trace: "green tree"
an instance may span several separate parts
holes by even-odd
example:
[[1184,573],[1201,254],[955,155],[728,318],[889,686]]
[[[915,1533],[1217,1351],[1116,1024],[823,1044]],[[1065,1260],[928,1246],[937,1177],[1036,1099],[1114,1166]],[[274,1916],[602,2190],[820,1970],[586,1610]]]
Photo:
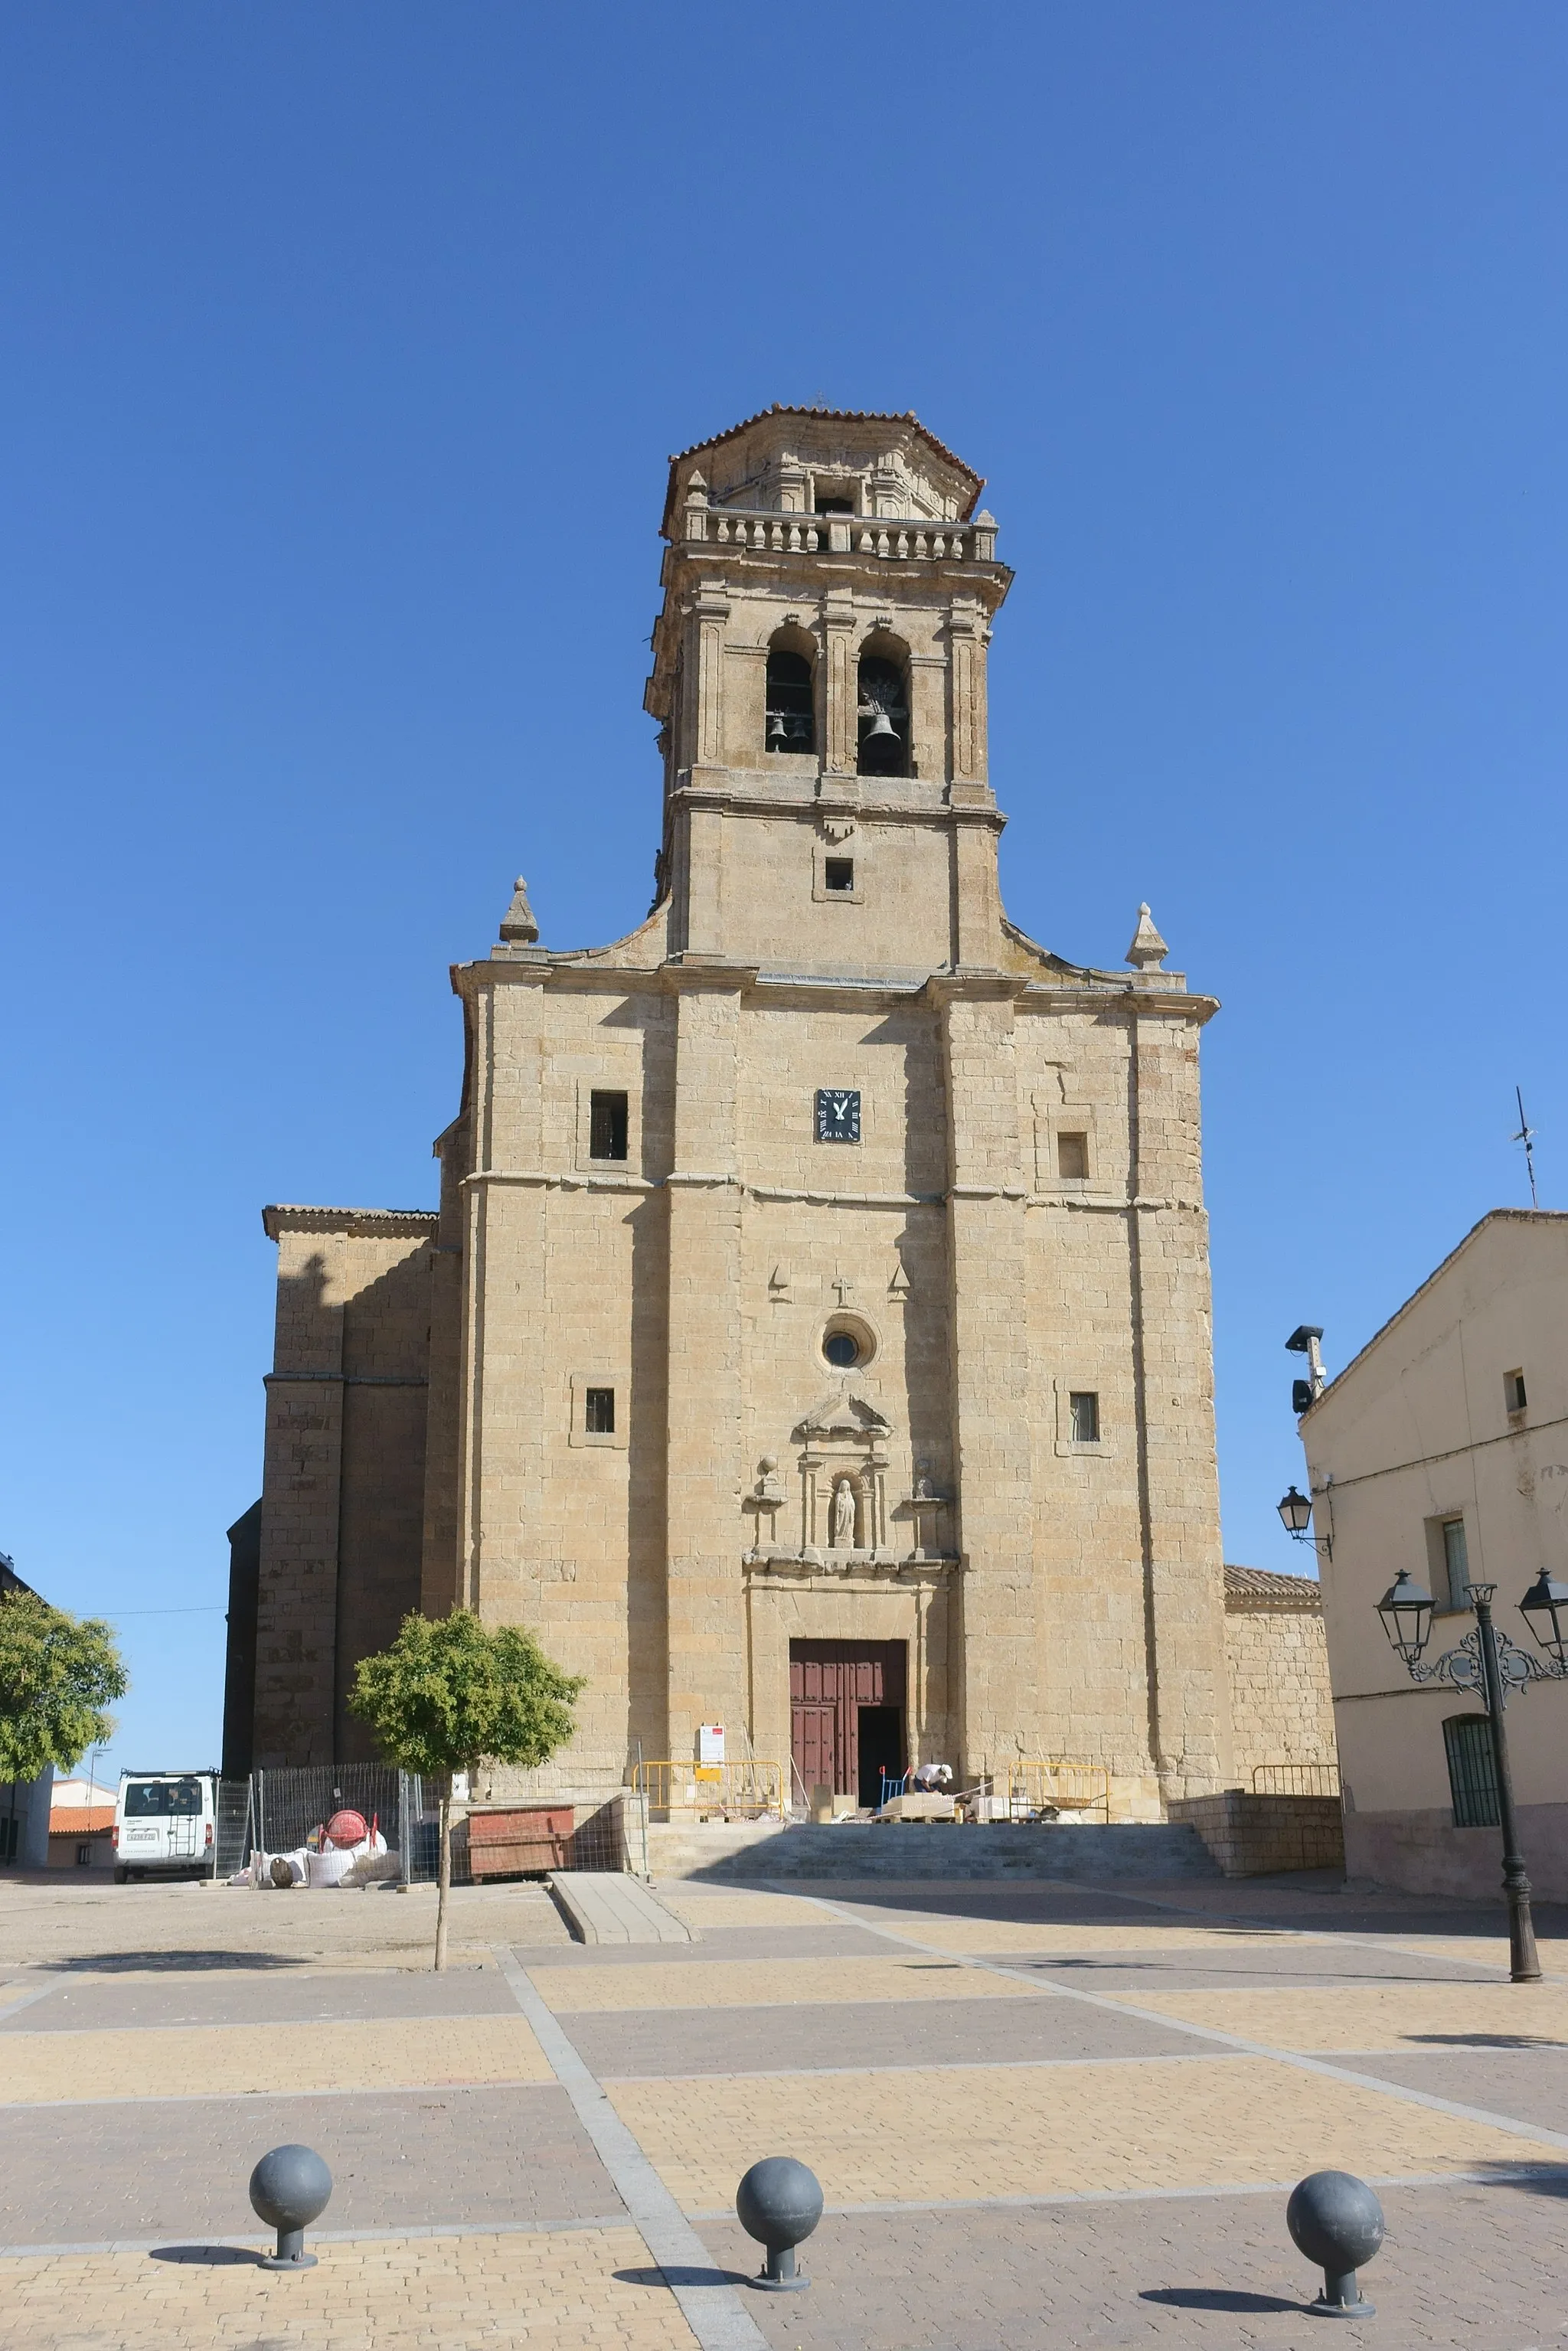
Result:
[[72,1771],[89,1747],[108,1740],[115,1726],[106,1708],[124,1695],[129,1685],[110,1624],[97,1619],[79,1619],[27,1592],[14,1592],[0,1598],[0,1780],[30,1781],[51,1762],[63,1771]]
[[[385,1756],[400,1769],[448,1781],[454,1771],[476,1772],[483,1760],[527,1768],[542,1763],[570,1738],[575,1725],[570,1708],[586,1680],[561,1672],[521,1626],[486,1626],[471,1611],[460,1610],[438,1621],[410,1613],[391,1648],[361,1660],[350,1698],[350,1708],[371,1727]],[[451,1798],[448,1785],[441,1795],[435,1970],[446,1965],[447,1908],[451,1866]]]

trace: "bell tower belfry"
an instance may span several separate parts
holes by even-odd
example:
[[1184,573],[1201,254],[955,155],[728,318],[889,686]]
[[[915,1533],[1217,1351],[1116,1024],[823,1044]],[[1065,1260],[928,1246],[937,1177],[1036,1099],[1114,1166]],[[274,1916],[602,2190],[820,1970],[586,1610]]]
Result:
[[660,720],[665,799],[658,885],[669,897],[673,952],[832,971],[994,967],[998,959],[996,841],[1001,825],[988,775],[986,670],[990,625],[1012,577],[996,557],[997,523],[977,506],[983,480],[914,419],[773,409],[673,460],[662,530],[668,541],[646,706]]

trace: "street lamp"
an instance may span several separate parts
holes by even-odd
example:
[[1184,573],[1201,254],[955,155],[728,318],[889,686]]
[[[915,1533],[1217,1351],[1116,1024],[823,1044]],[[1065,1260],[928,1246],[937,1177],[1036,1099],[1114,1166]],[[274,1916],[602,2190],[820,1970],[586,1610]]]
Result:
[[1279,1515],[1292,1541],[1309,1542],[1315,1551],[1332,1560],[1333,1552],[1332,1535],[1318,1536],[1308,1531],[1312,1523],[1313,1503],[1310,1497],[1300,1492],[1293,1482],[1277,1506]]
[[1494,1625],[1491,1612],[1495,1583],[1471,1583],[1467,1592],[1477,1620],[1476,1630],[1430,1665],[1422,1662],[1432,1623],[1433,1597],[1402,1568],[1376,1608],[1388,1639],[1416,1683],[1439,1681],[1464,1692],[1482,1694],[1489,1723],[1503,1851],[1502,1879],[1509,1909],[1511,1980],[1541,1980],[1531,1909],[1531,1888],[1519,1844],[1504,1719],[1508,1689],[1523,1687],[1531,1679],[1568,1678],[1568,1588],[1542,1571],[1520,1604],[1527,1624],[1550,1662],[1520,1648]]
[[1552,1577],[1544,1567],[1520,1605],[1533,1636],[1559,1669],[1568,1670],[1568,1586]]
[[1395,1582],[1377,1606],[1388,1640],[1408,1668],[1417,1666],[1429,1636],[1434,1604],[1431,1593],[1412,1579],[1407,1570],[1401,1569]]

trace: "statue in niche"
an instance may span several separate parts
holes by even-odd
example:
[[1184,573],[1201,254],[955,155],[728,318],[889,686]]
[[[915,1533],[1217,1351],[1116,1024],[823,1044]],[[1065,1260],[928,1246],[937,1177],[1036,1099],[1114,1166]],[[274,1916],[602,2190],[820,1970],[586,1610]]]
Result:
[[836,1483],[832,1508],[831,1545],[834,1549],[853,1548],[855,1541],[855,1500],[852,1486],[849,1479],[842,1478]]

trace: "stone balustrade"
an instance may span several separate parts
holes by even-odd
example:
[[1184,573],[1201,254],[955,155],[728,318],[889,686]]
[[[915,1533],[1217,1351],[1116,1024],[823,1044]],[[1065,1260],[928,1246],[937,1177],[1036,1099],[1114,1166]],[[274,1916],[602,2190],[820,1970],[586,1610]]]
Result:
[[883,559],[988,563],[994,561],[997,526],[988,513],[967,524],[920,520],[713,507],[695,500],[685,508],[685,542],[733,546],[754,552],[860,554]]

